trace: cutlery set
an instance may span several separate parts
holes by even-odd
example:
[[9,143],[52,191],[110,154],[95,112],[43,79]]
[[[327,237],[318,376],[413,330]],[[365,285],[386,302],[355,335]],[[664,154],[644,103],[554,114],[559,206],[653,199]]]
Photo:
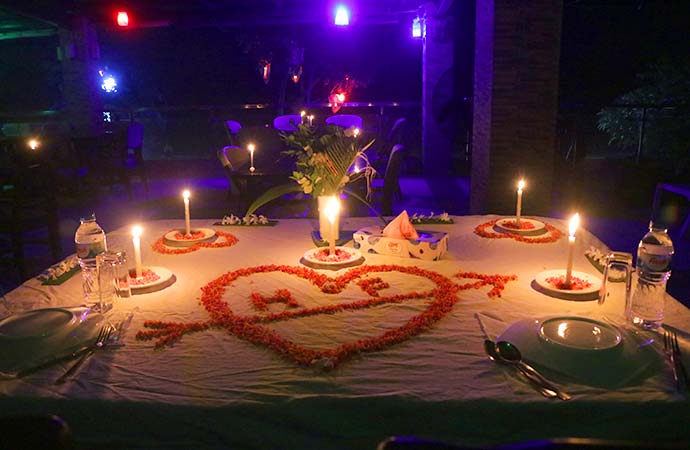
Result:
[[521,354],[516,346],[506,341],[500,341],[496,343],[488,339],[484,341],[484,348],[490,360],[511,366],[515,368],[543,395],[548,398],[557,398],[565,401],[571,399],[571,396],[548,380],[533,367],[522,360]]
[[[548,398],[558,398],[562,400],[568,400],[572,397],[563,391],[548,380],[530,365],[524,362],[516,346],[506,341],[495,342],[487,338],[484,342],[484,350],[490,360],[497,363],[512,366],[529,381],[532,386],[544,396]],[[663,330],[664,353],[672,370],[673,378],[678,391],[690,393],[690,378],[682,360],[677,334],[675,331]]]
[[677,389],[682,392],[684,387],[690,393],[690,379],[683,363],[677,336],[675,331],[664,330],[664,350],[671,367],[673,376]]
[[55,384],[63,384],[72,379],[75,374],[87,359],[97,351],[106,349],[108,347],[119,347],[123,345],[122,341],[124,333],[132,318],[132,313],[125,320],[121,321],[114,325],[106,323],[101,327],[95,339],[87,345],[83,346],[69,354],[65,355],[59,356],[36,366],[25,369],[16,374],[16,378],[22,378],[49,367],[66,362],[76,360],[55,382]]

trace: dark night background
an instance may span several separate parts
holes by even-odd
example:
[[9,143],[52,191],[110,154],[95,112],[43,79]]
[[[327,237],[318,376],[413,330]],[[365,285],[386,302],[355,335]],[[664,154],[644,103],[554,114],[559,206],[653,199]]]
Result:
[[[421,42],[409,39],[409,22],[397,24],[354,27],[348,30],[336,30],[324,25],[303,25],[220,29],[216,28],[160,28],[102,31],[99,37],[102,63],[118,76],[121,89],[116,102],[132,107],[164,104],[191,105],[249,103],[266,103],[275,101],[279,91],[278,73],[284,71],[290,40],[305,48],[304,77],[335,81],[347,74],[367,85],[355,90],[352,101],[420,101],[421,83]],[[564,8],[561,61],[561,105],[567,109],[579,108],[594,112],[639,84],[638,74],[665,58],[672,61],[687,60],[690,53],[690,2],[638,1],[617,2],[585,1],[565,1]],[[50,109],[60,106],[60,75],[56,53],[56,37],[0,41],[0,109],[5,111]],[[272,55],[272,81],[266,86],[258,77],[258,60]],[[298,101],[304,93],[295,84],[287,87],[287,102]],[[327,87],[316,85],[312,101],[325,101]],[[472,26],[469,18],[459,17],[459,26]]]

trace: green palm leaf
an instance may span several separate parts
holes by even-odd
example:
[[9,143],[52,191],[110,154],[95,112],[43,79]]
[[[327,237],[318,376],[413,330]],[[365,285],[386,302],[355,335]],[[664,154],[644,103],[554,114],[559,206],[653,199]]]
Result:
[[249,215],[257,211],[260,207],[289,193],[297,192],[301,192],[302,188],[299,184],[293,183],[276,186],[269,189],[258,197],[249,207],[245,215]]

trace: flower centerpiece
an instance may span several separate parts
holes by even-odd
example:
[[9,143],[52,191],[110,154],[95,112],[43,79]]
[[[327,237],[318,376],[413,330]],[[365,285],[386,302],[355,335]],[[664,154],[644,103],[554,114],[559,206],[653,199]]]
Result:
[[[302,192],[315,198],[338,196],[346,190],[346,186],[358,180],[364,180],[366,188],[366,198],[369,199],[371,180],[375,173],[364,152],[373,144],[374,139],[364,145],[360,143],[361,134],[359,129],[355,128],[344,129],[335,125],[326,125],[319,128],[299,123],[297,132],[280,134],[288,149],[282,152],[294,160],[295,168],[290,177],[295,183],[273,187],[261,195],[251,204],[246,213],[248,216],[265,204],[286,194],[294,192]],[[348,190],[348,194],[370,206],[360,195]]]

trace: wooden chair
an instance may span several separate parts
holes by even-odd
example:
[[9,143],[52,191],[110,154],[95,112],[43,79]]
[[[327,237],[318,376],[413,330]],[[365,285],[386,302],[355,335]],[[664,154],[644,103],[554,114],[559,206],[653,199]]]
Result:
[[[3,167],[8,169],[2,175],[0,197],[0,233],[7,238],[16,269],[23,280],[28,277],[24,248],[26,244],[36,243],[48,245],[53,260],[58,260],[61,254],[55,180],[55,173],[49,161],[45,161],[41,150],[29,151],[20,145],[5,146],[3,150]],[[45,234],[40,232],[45,228]]]
[[[664,213],[660,210],[664,207],[662,198],[665,196],[665,192],[673,194],[680,197],[685,197],[686,203],[690,203],[690,185],[663,183],[657,183],[653,203],[653,216],[657,218]],[[690,212],[688,212],[677,236],[678,239],[684,239],[690,229]]]
[[129,126],[127,132],[127,156],[132,155],[134,168],[138,173],[139,178],[144,185],[147,193],[148,191],[148,175],[145,163],[143,158],[144,126],[141,122],[132,121]]
[[333,115],[327,118],[325,121],[326,124],[336,125],[347,129],[352,127],[357,128],[361,130],[363,129],[363,120],[361,116],[355,115],[341,114]]
[[225,120],[224,125],[225,123],[225,129],[228,136],[228,139],[231,146],[239,146],[238,136],[239,132],[242,128],[242,125],[238,121],[232,120]]
[[404,146],[400,144],[395,144],[392,149],[389,156],[383,180],[379,178],[372,181],[372,190],[375,192],[382,192],[381,209],[382,215],[392,215],[392,205],[394,196],[401,196],[402,194],[399,184],[399,176],[405,152]]
[[293,132],[298,130],[297,125],[301,123],[302,119],[300,115],[283,115],[275,118],[273,122],[273,128],[283,132]]
[[233,173],[233,170],[237,170],[248,166],[249,160],[246,150],[236,146],[227,146],[217,151],[217,156],[222,166],[229,183],[227,198],[229,199],[238,198],[240,194],[240,187],[236,178]]
[[74,440],[72,432],[67,423],[59,417],[48,415],[26,415],[18,416],[12,416],[0,417],[0,449],[18,449],[66,450],[74,448]]

